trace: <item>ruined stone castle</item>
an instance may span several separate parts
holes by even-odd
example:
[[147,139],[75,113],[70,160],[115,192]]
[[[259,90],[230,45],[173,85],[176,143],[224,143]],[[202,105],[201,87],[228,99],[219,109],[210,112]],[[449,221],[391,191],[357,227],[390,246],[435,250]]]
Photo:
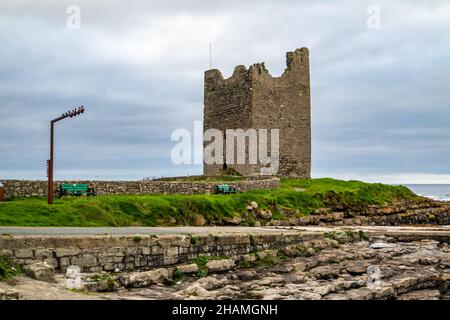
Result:
[[[233,74],[230,78],[224,79],[220,71],[215,69],[205,71],[204,100],[204,130],[215,128],[221,131],[225,134],[226,129],[279,129],[279,167],[277,175],[310,178],[311,166],[311,113],[310,90],[309,53],[308,48],[302,48],[286,54],[286,69],[280,77],[272,77],[263,63],[254,64],[247,69],[241,65],[235,67]],[[260,168],[267,165],[259,160],[256,164],[228,164],[224,158],[223,163],[204,164],[204,175],[220,174],[224,169],[233,168],[245,176],[260,175]],[[205,141],[204,147],[211,143]]]

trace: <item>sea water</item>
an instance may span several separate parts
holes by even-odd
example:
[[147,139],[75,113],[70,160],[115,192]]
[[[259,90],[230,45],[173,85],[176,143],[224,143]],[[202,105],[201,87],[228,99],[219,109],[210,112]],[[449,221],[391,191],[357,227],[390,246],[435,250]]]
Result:
[[431,198],[435,200],[446,201],[450,202],[450,184],[407,184],[406,186],[414,192],[419,195]]

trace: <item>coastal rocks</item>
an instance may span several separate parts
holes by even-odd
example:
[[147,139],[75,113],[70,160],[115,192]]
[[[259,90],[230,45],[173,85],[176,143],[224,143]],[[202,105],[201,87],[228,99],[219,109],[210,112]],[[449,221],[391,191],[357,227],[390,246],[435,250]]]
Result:
[[441,294],[439,290],[417,290],[419,291],[414,291],[401,295],[396,299],[400,300],[440,300],[440,296]]
[[372,243],[370,246],[371,248],[376,249],[383,249],[390,248],[394,247],[394,244],[389,243],[377,242],[376,243]]
[[213,277],[206,277],[200,279],[182,290],[175,293],[176,296],[184,297],[188,297],[195,298],[193,297],[206,298],[214,298],[219,292],[211,292],[212,290],[216,290],[223,287],[227,284],[227,279],[217,279]]
[[197,215],[195,219],[195,226],[202,226],[206,224],[206,221],[203,215]]
[[254,201],[251,201],[249,206],[246,208],[251,211],[252,211],[257,209],[258,207],[258,203]]
[[90,275],[85,274],[81,278],[81,286],[80,290],[86,291],[97,292],[111,292],[115,291],[120,287],[120,283],[117,280],[117,276],[105,273],[100,274]]
[[275,250],[262,250],[264,251],[259,251],[255,253],[255,255],[257,259],[262,260],[266,258],[267,257],[273,257],[277,256],[277,251]]
[[264,219],[271,219],[272,217],[272,212],[268,209],[262,209],[258,211],[257,216],[258,217]]
[[[375,243],[382,242],[394,245],[389,248],[374,249],[369,241],[362,240],[358,237],[349,236],[348,241],[337,241],[333,239],[306,239],[300,244],[289,244],[288,247],[292,254],[288,256],[283,248],[269,248],[234,256],[229,259],[218,259],[218,257],[206,256],[200,266],[191,263],[176,265],[172,268],[117,274],[113,273],[82,274],[83,290],[94,291],[109,299],[131,299],[135,298],[162,299],[297,299],[338,300],[433,299],[450,299],[450,269],[448,264],[450,251],[447,244],[432,240],[409,240],[405,238],[398,240],[394,237],[377,237]],[[37,281],[40,286],[52,286],[53,293],[58,285],[67,293],[65,282],[53,284]],[[300,254],[308,249],[314,249],[314,254],[310,256]],[[6,284],[0,283],[0,288],[4,289]],[[242,242],[251,240],[244,236]],[[206,272],[195,272],[196,268]],[[11,284],[8,289],[15,288]]]
[[194,264],[181,265],[177,266],[178,271],[183,274],[194,274],[198,272],[198,268],[197,264],[193,263]]
[[20,298],[20,294],[18,290],[12,289],[4,289],[0,288],[0,300],[19,300]]
[[224,272],[230,270],[234,268],[235,264],[234,260],[230,259],[222,259],[220,260],[212,260],[207,262],[206,264],[206,268],[207,268],[209,272]]
[[119,281],[121,285],[127,288],[132,287],[136,288],[141,287],[146,287],[155,284],[168,282],[172,277],[172,269],[160,268],[162,269],[157,269],[149,271],[143,272],[138,272],[126,273],[122,274],[118,277],[118,281]]
[[53,267],[44,262],[45,263],[36,263],[26,266],[25,271],[28,276],[36,280],[48,282],[55,282],[55,271]]
[[207,290],[212,290],[216,289],[221,288],[227,284],[228,283],[226,278],[219,279],[211,276],[207,276],[209,277],[202,278],[198,280],[196,284]]
[[238,279],[244,281],[249,281],[259,279],[261,275],[257,272],[254,270],[249,270],[245,271],[242,271],[238,272],[236,276],[237,276]]
[[313,211],[314,216],[315,215],[326,215],[331,213],[332,211],[332,209],[330,208],[320,208]]
[[[445,297],[448,289],[448,273],[443,273],[437,264],[421,264],[418,258],[412,259],[410,255],[416,253],[423,257],[423,252],[427,252],[428,256],[442,259],[443,255],[440,246],[436,246],[433,241],[425,241],[396,243],[394,247],[388,250],[370,248],[370,243],[363,241],[354,243],[340,244],[338,249],[325,249],[321,251],[314,257],[295,257],[275,268],[270,268],[271,272],[260,272],[264,269],[255,270],[251,269],[238,271],[235,276],[227,276],[228,283],[223,287],[234,286],[238,283],[241,290],[207,290],[203,287],[207,292],[199,292],[195,299],[217,299],[217,297],[226,298],[244,297],[248,299],[307,299],[346,300],[423,299],[441,297]],[[370,266],[379,268],[380,274],[380,281],[371,281],[372,273],[368,272]],[[287,272],[281,269],[293,269]],[[284,268],[287,264],[292,268]]]
[[233,215],[235,216],[225,218],[224,220],[225,220],[227,224],[238,225],[241,223],[242,219],[242,217],[238,215]]
[[271,210],[267,209],[258,208],[259,206],[257,202],[253,201],[250,202],[250,203],[246,208],[248,212],[253,214],[256,218],[266,219],[270,219],[272,218],[272,214]]
[[345,270],[348,274],[353,275],[359,275],[363,274],[367,272],[367,268],[369,267],[370,263],[365,262],[361,261],[357,261],[355,262],[349,262],[349,263],[345,265]]
[[302,261],[298,261],[300,262],[296,262],[292,264],[292,267],[294,271],[298,272],[302,272],[306,271],[307,267],[307,264],[304,262]]
[[329,205],[329,207],[319,208],[313,211],[310,216],[300,217],[296,216],[291,218],[293,212],[285,212],[285,210],[280,210],[283,214],[284,220],[272,220],[270,224],[276,226],[313,225],[416,225],[423,224],[446,225],[450,225],[450,203],[436,201],[426,198],[418,197],[413,199],[403,200],[383,205],[353,206],[344,206],[341,204]]
[[338,277],[340,272],[340,269],[335,266],[331,265],[325,265],[327,266],[322,266],[316,267],[310,270],[309,269],[310,274],[316,278],[317,279],[334,279]]

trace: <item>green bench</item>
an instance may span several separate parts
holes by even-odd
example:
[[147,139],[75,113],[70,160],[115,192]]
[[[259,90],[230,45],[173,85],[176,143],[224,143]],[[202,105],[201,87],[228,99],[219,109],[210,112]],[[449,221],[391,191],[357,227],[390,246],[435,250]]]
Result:
[[223,184],[219,184],[221,185],[216,185],[214,189],[216,194],[236,194],[236,187],[235,185]]
[[59,195],[60,199],[63,196],[80,196],[84,195],[89,196],[95,196],[96,194],[95,189],[91,187],[87,184],[66,184],[64,183],[60,185]]

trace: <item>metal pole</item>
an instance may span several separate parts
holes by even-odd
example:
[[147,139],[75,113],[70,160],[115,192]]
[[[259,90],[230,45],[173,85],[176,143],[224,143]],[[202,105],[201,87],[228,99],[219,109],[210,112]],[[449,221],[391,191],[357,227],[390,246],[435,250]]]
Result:
[[53,176],[53,163],[54,143],[54,121],[52,120],[50,124],[50,159],[48,163],[48,204],[52,204],[53,202],[54,189]]
[[65,119],[69,117],[72,118],[84,113],[85,110],[83,106],[82,106],[77,109],[74,109],[63,114],[59,117],[50,121],[50,158],[47,163],[48,187],[47,196],[48,200],[48,204],[53,204],[54,192],[53,170],[54,158],[54,124],[59,121]]

